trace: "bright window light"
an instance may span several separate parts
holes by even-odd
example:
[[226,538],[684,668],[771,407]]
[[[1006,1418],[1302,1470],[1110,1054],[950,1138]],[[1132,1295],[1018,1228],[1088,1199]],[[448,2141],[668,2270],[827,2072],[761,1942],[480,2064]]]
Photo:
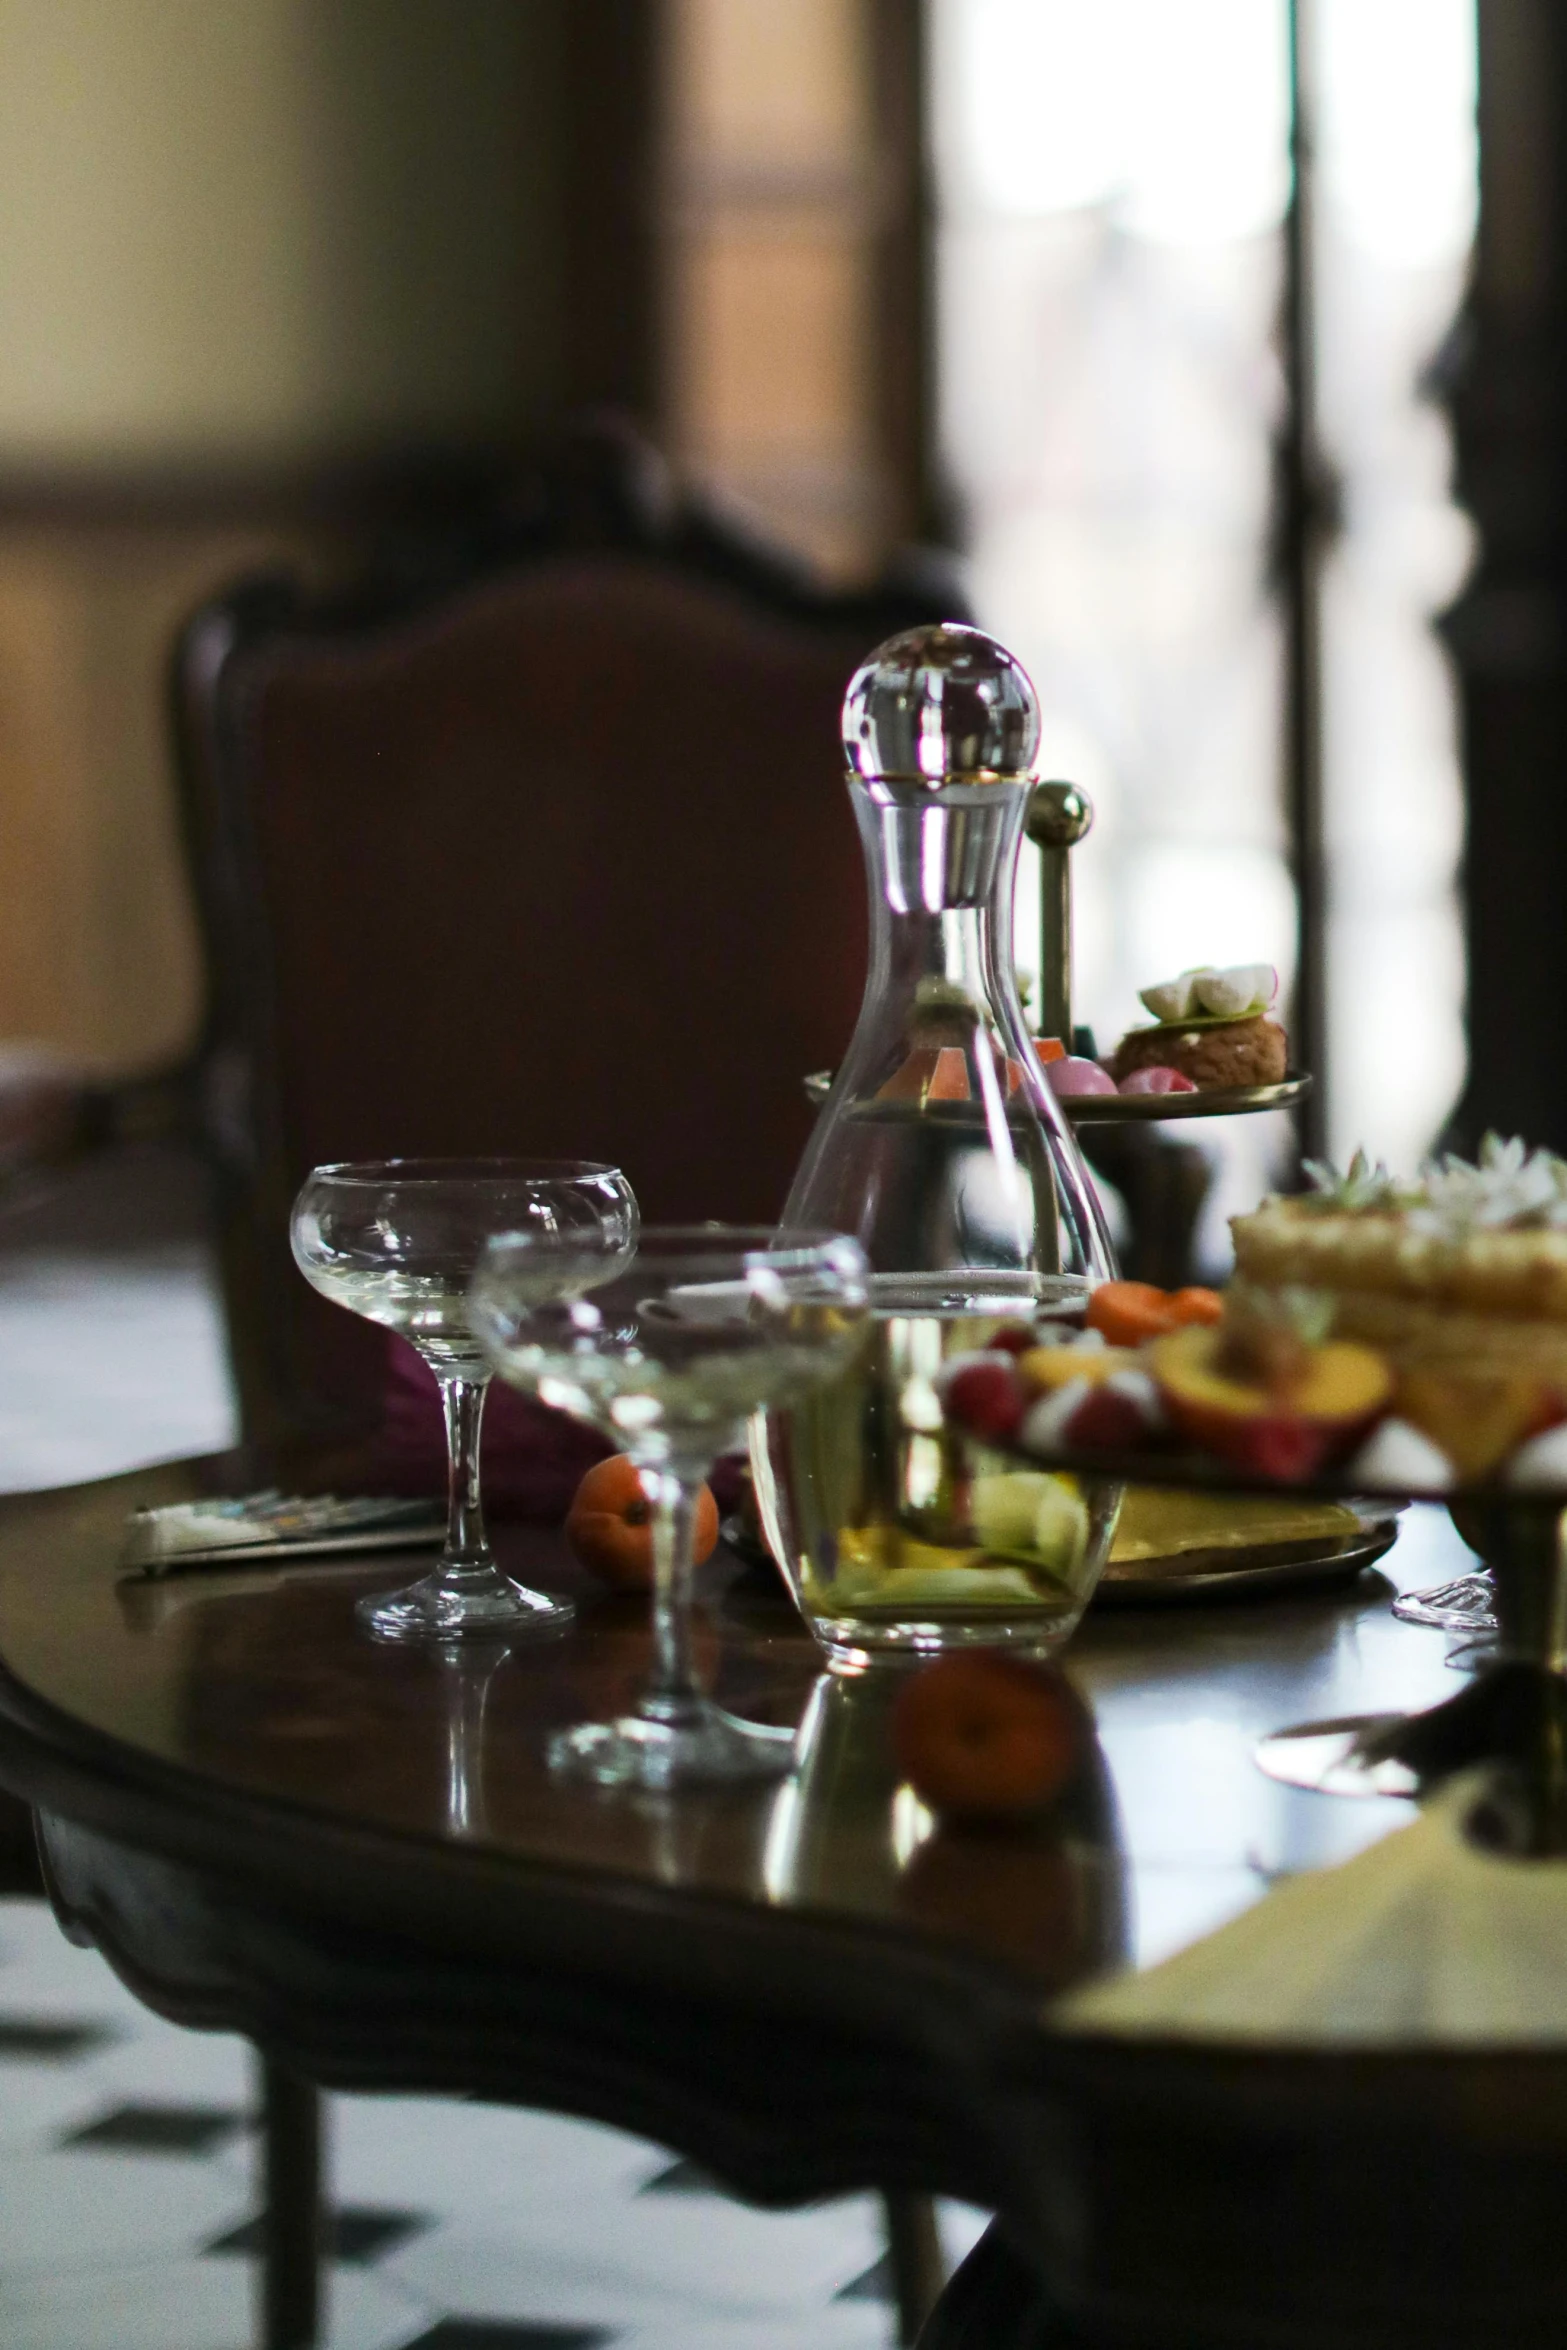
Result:
[[[979,618],[1017,648],[1041,688],[1049,770],[1084,783],[1099,814],[1076,856],[1076,1011],[1107,1047],[1140,1015],[1138,989],[1194,961],[1291,961],[1295,918],[1282,808],[1282,637],[1270,580],[1276,443],[1284,401],[1277,345],[1289,152],[1287,0],[933,0],[933,77],[939,216],[940,416],[944,462],[965,514]],[[1476,213],[1475,0],[1308,0],[1318,153],[1315,270],[1320,436],[1343,487],[1343,520],[1323,589],[1331,1144],[1411,1163],[1435,1140],[1462,1081],[1463,958],[1456,881],[1463,823],[1452,686],[1431,620],[1462,582],[1470,534],[1451,497],[1447,421],[1417,389],[1460,299]],[[1237,1133],[1224,1143],[1231,1206],[1281,1137]],[[1023,961],[1038,960],[1033,875],[1024,876],[1017,933]]]
[[1382,263],[1413,270],[1461,260],[1467,255],[1475,230],[1478,187],[1475,0],[1316,0],[1321,192],[1343,234]]
[[1024,218],[1093,206],[1112,207],[1123,225],[1139,236],[1200,243],[1250,235],[1277,224],[1287,193],[1286,139],[1288,66],[1283,14],[1270,0],[1014,0],[973,0],[950,9],[949,69],[959,87],[955,162],[979,206],[997,215]]

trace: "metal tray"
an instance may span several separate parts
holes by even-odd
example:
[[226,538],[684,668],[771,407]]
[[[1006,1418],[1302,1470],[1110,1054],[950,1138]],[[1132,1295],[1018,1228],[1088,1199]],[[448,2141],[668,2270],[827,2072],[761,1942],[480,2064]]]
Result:
[[1282,1080],[1253,1086],[1201,1089],[1193,1092],[1161,1095],[1106,1094],[1057,1097],[1072,1126],[1165,1121],[1253,1114],[1289,1108],[1303,1100],[1314,1084],[1310,1073],[1290,1072]]
[[[1263,1597],[1283,1591],[1349,1582],[1386,1554],[1397,1538],[1397,1505],[1368,1505],[1362,1535],[1309,1543],[1184,1552],[1181,1567],[1149,1574],[1146,1561],[1119,1575],[1106,1570],[1095,1590],[1092,1606],[1190,1605],[1233,1598]],[[782,1574],[766,1548],[735,1514],[722,1522],[723,1540],[748,1571],[783,1583]]]
[[[1166,1095],[1137,1095],[1113,1094],[1057,1097],[1061,1108],[1073,1126],[1153,1122],[1254,1114],[1293,1107],[1304,1098],[1314,1084],[1310,1073],[1289,1072],[1283,1080],[1255,1086],[1210,1089]],[[833,1081],[832,1071],[817,1071],[802,1080],[806,1096],[813,1107],[820,1107],[826,1100]],[[951,1112],[970,1109],[968,1104],[940,1105]],[[907,1114],[908,1104],[892,1105]]]
[[1182,1553],[1182,1566],[1151,1574],[1142,1560],[1121,1574],[1108,1568],[1095,1589],[1092,1606],[1196,1605],[1211,1601],[1255,1597],[1352,1580],[1386,1554],[1397,1538],[1396,1510],[1390,1505],[1385,1514],[1368,1510],[1362,1535],[1325,1541]]

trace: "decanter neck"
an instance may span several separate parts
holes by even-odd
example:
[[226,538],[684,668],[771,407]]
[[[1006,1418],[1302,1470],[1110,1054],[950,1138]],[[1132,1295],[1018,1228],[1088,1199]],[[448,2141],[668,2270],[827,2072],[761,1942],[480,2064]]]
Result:
[[900,997],[931,981],[944,981],[974,1002],[998,1008],[1013,997],[1012,888],[1028,788],[991,785],[977,788],[950,787],[937,796],[922,793],[916,802],[855,786],[851,794],[866,856],[870,895],[870,962],[866,1003]]

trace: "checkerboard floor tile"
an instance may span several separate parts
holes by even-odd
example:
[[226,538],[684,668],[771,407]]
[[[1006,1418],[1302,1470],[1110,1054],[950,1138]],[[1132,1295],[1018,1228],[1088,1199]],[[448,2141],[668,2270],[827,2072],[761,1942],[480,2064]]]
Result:
[[207,2109],[192,2105],[162,2106],[147,2104],[117,2106],[68,2136],[61,2143],[75,2148],[110,2148],[128,2152],[206,2154],[246,2127],[246,2115],[240,2111]]
[[463,2319],[444,2319],[409,2346],[409,2350],[597,2350],[614,2339],[604,2328],[528,2323],[512,2324]]
[[[677,2350],[884,2350],[892,2335],[875,2198],[856,2196],[802,2212],[761,2212],[732,2198],[698,2166],[624,2134],[560,2117],[460,2101],[355,2097],[328,2101],[328,2156],[334,2205],[329,2228],[326,2350]],[[178,2031],[129,2001],[100,1958],[67,1945],[41,1903],[0,1900],[0,2341],[7,2350],[245,2350],[256,2340],[254,2084],[248,2052],[236,2041]],[[949,2255],[959,2257],[982,2224],[977,2214],[944,2208]]]
[[[420,2212],[379,2210],[335,2203],[326,2220],[328,2259],[337,2264],[368,2265],[433,2223],[429,2215]],[[264,2221],[258,2216],[214,2239],[205,2249],[212,2254],[259,2255],[263,2245]]]

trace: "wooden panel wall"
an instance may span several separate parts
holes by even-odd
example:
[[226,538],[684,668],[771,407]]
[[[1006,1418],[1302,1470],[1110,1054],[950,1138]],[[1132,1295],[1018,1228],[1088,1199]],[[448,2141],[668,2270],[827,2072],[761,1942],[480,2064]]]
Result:
[[173,628],[191,602],[242,567],[322,540],[298,521],[300,480],[343,480],[422,451],[512,445],[562,400],[560,59],[567,0],[51,0],[0,0],[0,215],[6,227],[0,282],[0,1043],[40,1039],[110,1072],[150,1066],[189,1041],[200,1000],[190,921],[179,874],[163,720],[163,672]]
[[271,561],[319,565],[332,541],[300,529],[55,518],[0,526],[0,1040],[39,1041],[105,1074],[146,1068],[177,1056],[192,1039],[202,1006],[199,962],[177,837],[163,699],[165,659],[179,621],[214,581]]

